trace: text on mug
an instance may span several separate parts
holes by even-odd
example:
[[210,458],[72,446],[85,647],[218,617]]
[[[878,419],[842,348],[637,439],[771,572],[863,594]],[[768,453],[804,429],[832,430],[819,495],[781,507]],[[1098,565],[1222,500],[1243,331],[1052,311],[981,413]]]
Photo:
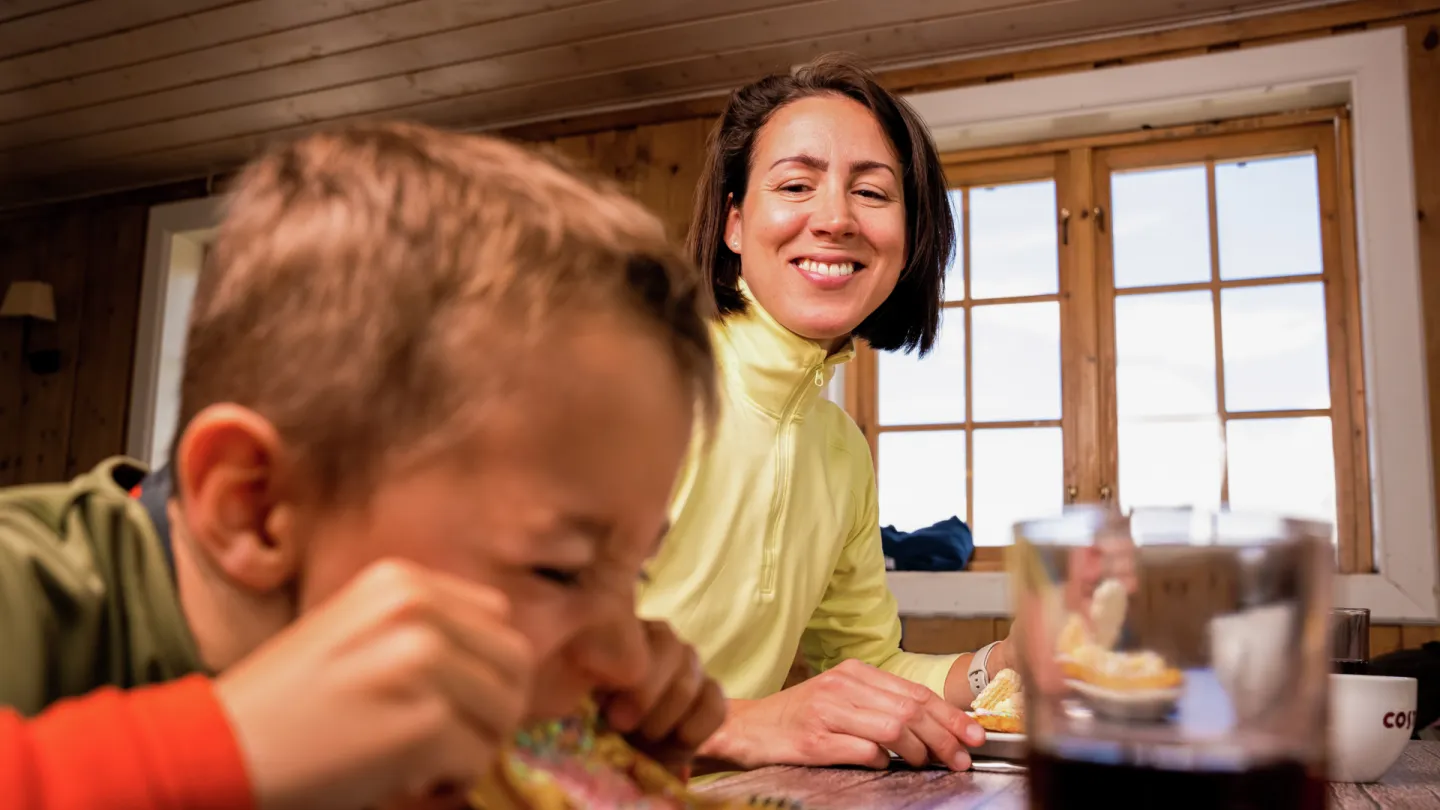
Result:
[[1412,710],[1408,712],[1388,712],[1384,715],[1383,724],[1385,728],[1413,728],[1415,720],[1415,716],[1416,712]]

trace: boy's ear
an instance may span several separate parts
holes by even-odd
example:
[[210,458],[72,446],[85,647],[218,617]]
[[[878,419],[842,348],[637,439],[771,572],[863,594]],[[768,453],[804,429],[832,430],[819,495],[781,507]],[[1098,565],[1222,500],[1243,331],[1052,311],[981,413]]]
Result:
[[240,587],[266,594],[287,586],[296,576],[300,550],[293,528],[295,504],[282,486],[286,461],[284,445],[272,423],[253,411],[231,403],[208,407],[193,418],[180,439],[175,473],[176,493],[180,498],[189,541],[203,560]]

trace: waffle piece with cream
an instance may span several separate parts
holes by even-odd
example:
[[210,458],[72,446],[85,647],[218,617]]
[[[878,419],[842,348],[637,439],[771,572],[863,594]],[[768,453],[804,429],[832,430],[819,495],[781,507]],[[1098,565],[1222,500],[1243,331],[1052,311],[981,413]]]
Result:
[[1069,677],[1109,689],[1120,691],[1167,689],[1180,686],[1184,675],[1177,669],[1168,665],[1162,657],[1153,651],[1124,652],[1107,650],[1095,644],[1084,644],[1073,651],[1062,663],[1065,673]]
[[1020,678],[1013,669],[1004,669],[993,678],[985,689],[972,702],[972,714],[982,727],[989,731],[1003,733],[1024,733],[1024,709]]

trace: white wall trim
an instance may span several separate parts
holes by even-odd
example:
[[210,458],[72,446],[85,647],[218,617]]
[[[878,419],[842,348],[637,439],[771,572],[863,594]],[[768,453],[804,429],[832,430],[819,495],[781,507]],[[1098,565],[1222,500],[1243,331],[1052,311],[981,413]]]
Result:
[[[949,149],[968,133],[1057,118],[1097,117],[1148,108],[1173,110],[1177,102],[1190,101],[1200,121],[1228,99],[1244,97],[1252,108],[1256,94],[1273,94],[1278,105],[1294,98],[1296,89],[1348,84],[1352,112],[1362,320],[1378,574],[1339,576],[1335,588],[1335,604],[1370,608],[1375,621],[1440,621],[1433,472],[1430,448],[1409,94],[1404,29],[1393,28],[1153,63],[912,95],[909,101]],[[1010,610],[1003,575],[964,572],[937,574],[898,572],[889,577],[903,613],[1000,616]]]
[[151,457],[163,324],[170,270],[177,250],[195,249],[204,243],[220,220],[224,197],[214,196],[153,206],[149,213],[132,377],[126,448],[127,456],[153,464],[159,461]]

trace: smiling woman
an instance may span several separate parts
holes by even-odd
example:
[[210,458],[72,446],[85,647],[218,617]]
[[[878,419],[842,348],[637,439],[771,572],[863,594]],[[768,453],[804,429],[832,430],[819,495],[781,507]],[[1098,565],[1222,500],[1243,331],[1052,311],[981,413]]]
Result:
[[[730,696],[730,719],[702,753],[746,766],[777,763],[888,766],[890,749],[914,764],[936,761],[964,769],[984,732],[960,710],[1006,665],[1004,643],[972,655],[926,656],[902,652],[896,602],[886,586],[873,463],[866,440],[849,416],[819,394],[834,368],[854,357],[857,338],[877,349],[928,352],[936,342],[945,273],[954,245],[954,222],[939,157],[920,119],[859,66],[828,56],[792,74],[770,76],[735,92],[712,140],[690,235],[690,252],[710,282],[720,316],[712,329],[724,374],[721,418],[706,443],[693,446],[672,506],[673,530],[650,569],[651,582],[642,588],[641,612],[671,622]],[[798,646],[819,677],[782,691]]]

